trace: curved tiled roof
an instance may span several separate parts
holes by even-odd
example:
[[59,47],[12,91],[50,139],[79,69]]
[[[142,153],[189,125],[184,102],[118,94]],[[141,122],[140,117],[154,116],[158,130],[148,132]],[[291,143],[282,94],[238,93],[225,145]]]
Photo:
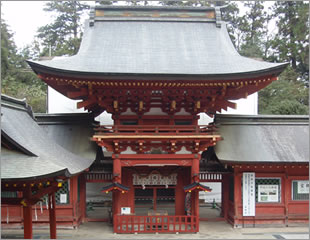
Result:
[[47,135],[48,136],[64,148],[69,151],[81,157],[86,158],[91,160],[95,160],[98,147],[96,143],[90,140],[94,133],[93,127],[99,123],[94,121],[94,115],[87,113],[69,113],[45,114],[39,113],[41,114],[35,114],[35,117],[40,127],[43,128]]
[[[272,73],[279,74],[287,64],[264,62],[240,56],[234,47],[228,34],[225,23],[188,17],[184,18],[131,18],[101,17],[92,25],[86,22],[83,38],[79,52],[74,56],[40,62],[28,61],[31,67],[38,73],[42,71],[53,73],[58,72],[63,74],[89,75],[97,76],[111,74],[166,75],[203,75],[206,79],[210,78],[225,77],[230,78]],[[195,10],[189,8],[188,12]],[[164,9],[169,12],[169,7]]]
[[13,149],[2,147],[1,152],[1,180],[29,180],[39,178],[54,176],[64,176],[68,177],[81,172],[90,166],[94,160],[83,158],[68,151],[47,136],[47,134],[37,123],[32,117],[31,112],[27,109],[24,101],[13,101],[8,97],[2,97],[1,118],[1,126],[2,140],[8,142],[13,148]]

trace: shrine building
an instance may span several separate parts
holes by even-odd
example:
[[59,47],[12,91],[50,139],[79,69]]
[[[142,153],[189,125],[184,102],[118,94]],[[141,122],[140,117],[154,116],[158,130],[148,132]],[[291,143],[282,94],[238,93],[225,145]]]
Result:
[[[309,223],[309,168],[309,116],[249,116],[218,114],[223,110],[237,107],[234,101],[246,97],[273,83],[288,63],[270,63],[240,56],[234,47],[218,7],[193,8],[189,7],[111,6],[98,5],[90,12],[90,18],[86,22],[81,46],[77,55],[44,61],[27,61],[34,72],[49,86],[70,99],[79,100],[76,108],[82,108],[90,112],[82,114],[36,114],[35,120],[53,140],[74,154],[94,163],[83,172],[70,178],[70,186],[65,192],[70,198],[67,203],[57,205],[57,224],[75,227],[86,221],[96,221],[86,215],[88,205],[85,190],[90,183],[103,183],[103,187],[94,190],[99,194],[112,197],[109,213],[115,233],[165,233],[199,232],[199,222],[209,219],[201,216],[199,196],[211,194],[213,189],[207,183],[219,183],[221,187],[221,203],[219,219],[230,223],[235,227],[251,227],[269,225],[289,226]],[[93,119],[105,111],[112,114],[114,125],[101,125]],[[198,125],[199,113],[205,113],[214,118],[210,124]],[[162,199],[169,199],[169,208],[163,208]],[[5,222],[5,212],[3,208],[2,227]],[[102,222],[110,219],[98,217]],[[151,204],[148,209],[144,203]],[[65,162],[71,159],[62,158]]]

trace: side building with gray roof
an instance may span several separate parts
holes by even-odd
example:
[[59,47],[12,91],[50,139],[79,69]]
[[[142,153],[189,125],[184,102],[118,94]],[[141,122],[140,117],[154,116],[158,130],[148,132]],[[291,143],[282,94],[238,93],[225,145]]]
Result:
[[242,115],[233,115],[217,114],[215,118],[215,122],[219,127],[219,132],[223,139],[214,147],[215,153],[219,160],[224,163],[250,163],[254,164],[261,163],[309,163],[309,116],[275,115],[258,115],[254,116]]
[[[74,227],[78,226],[85,217],[82,210],[85,206],[86,187],[85,182],[81,181],[84,177],[84,172],[87,171],[95,160],[97,155],[102,156],[101,149],[90,140],[95,122],[92,114],[58,114],[54,115],[44,114],[34,114],[31,108],[25,101],[2,95],[1,100],[1,190],[2,208],[8,209],[2,216],[2,227],[4,228],[12,223],[23,226],[24,219],[23,212],[19,209],[26,200],[32,205],[36,205],[39,200],[47,203],[47,194],[55,194],[57,222],[57,226]],[[37,216],[34,224],[46,224],[49,218],[48,209],[44,204],[41,211]],[[26,188],[31,190],[32,194],[29,197],[25,195]],[[63,210],[73,212],[66,216],[61,213]],[[54,192],[47,192],[55,185]]]
[[[90,166],[95,159],[93,156],[86,158],[81,154],[76,155],[68,146],[64,146],[60,139],[53,139],[43,128],[39,126],[31,110],[25,101],[14,99],[8,96],[2,95],[1,112],[1,133],[2,137],[1,176],[2,181],[17,180],[15,179],[25,180],[62,175],[69,177],[81,173]],[[61,138],[65,141],[65,138]]]
[[257,115],[253,116],[217,114],[214,121],[222,138],[209,152],[205,158],[210,162],[217,162],[219,167],[226,171],[223,182],[224,199],[224,216],[234,227],[277,226],[297,226],[308,225],[309,219],[309,116],[275,115]]

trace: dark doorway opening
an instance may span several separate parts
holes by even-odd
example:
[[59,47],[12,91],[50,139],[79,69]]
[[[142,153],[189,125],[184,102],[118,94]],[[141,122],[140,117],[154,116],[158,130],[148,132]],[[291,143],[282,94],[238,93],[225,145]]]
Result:
[[144,216],[157,214],[164,215],[175,215],[175,187],[167,187],[169,188],[161,187],[147,187],[143,189],[142,187],[135,187],[135,211],[136,215]]

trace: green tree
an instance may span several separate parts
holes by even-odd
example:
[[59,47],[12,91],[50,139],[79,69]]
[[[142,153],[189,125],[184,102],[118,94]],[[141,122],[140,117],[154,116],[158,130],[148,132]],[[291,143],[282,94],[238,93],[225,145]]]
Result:
[[46,91],[46,87],[28,67],[25,61],[29,56],[24,52],[18,53],[17,48],[15,44],[13,38],[13,34],[9,30],[8,26],[2,18],[1,20],[1,93],[9,95],[18,98],[26,98],[28,102],[33,108],[34,112],[45,112]]
[[244,3],[244,7],[249,9],[244,16],[240,18],[239,23],[239,27],[243,33],[243,37],[242,42],[240,48],[240,54],[247,57],[251,57],[262,58],[263,56],[263,40],[265,33],[266,35],[265,28],[268,18],[267,13],[264,9],[263,3],[259,1],[250,1]]
[[301,1],[277,1],[273,6],[273,15],[276,20],[276,24],[278,27],[278,31],[275,37],[272,42],[272,47],[273,47],[276,60],[281,62],[285,61],[289,62],[292,67],[299,75],[296,80],[303,80],[307,86],[308,84],[309,62],[309,2]]
[[222,14],[222,18],[227,24],[227,26],[228,32],[233,43],[238,51],[240,50],[240,45],[243,33],[240,28],[240,25],[242,25],[242,20],[239,15],[239,8],[237,4],[233,2],[228,1],[219,1],[221,2],[216,2],[216,6],[226,5],[226,7],[221,9]]
[[160,1],[160,4],[164,6],[189,6],[196,7],[211,6],[211,2],[210,1],[202,0],[189,0],[185,1]]
[[82,36],[81,21],[81,17],[89,7],[88,5],[83,3],[79,1],[51,1],[46,3],[44,11],[55,14],[55,20],[50,24],[43,26],[38,29],[37,39],[43,47],[42,51],[41,56],[48,56],[50,51],[53,56],[69,55],[73,55],[77,53],[79,48]]
[[2,79],[8,76],[15,66],[17,57],[17,48],[14,42],[13,38],[13,34],[9,31],[8,26],[5,21],[1,18],[1,77]]
[[96,1],[95,0],[96,4],[107,5],[112,5],[118,1],[110,1],[104,0],[102,1]]
[[[309,44],[308,40],[309,34],[309,25],[308,21],[309,15],[309,3],[305,2],[280,1],[275,3],[272,8],[273,14],[271,15],[276,21],[276,25],[278,29],[277,33],[270,39],[269,45],[266,45],[265,51],[265,58],[272,61],[281,62],[289,62],[290,64],[284,72],[280,76],[278,80],[259,92],[259,113],[278,114],[308,114],[309,96],[309,82],[308,78],[309,66]],[[268,49],[273,54],[266,54],[267,47]]]
[[295,81],[299,74],[291,67],[289,67],[279,76],[279,80],[274,82],[262,90],[258,94],[258,102],[259,100],[258,110],[259,114],[282,114],[292,115],[309,114],[308,106],[309,92],[307,86],[306,88],[302,82]]

